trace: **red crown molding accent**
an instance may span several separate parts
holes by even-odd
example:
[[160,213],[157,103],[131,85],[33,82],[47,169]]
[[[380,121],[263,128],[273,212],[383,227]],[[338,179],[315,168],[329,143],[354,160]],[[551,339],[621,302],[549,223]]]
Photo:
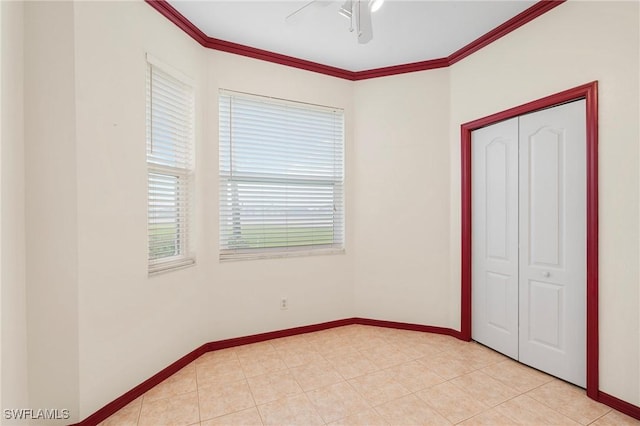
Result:
[[450,66],[515,30],[545,13],[565,2],[567,0],[542,0],[480,37],[447,57]]
[[567,0],[542,0],[509,20],[502,24],[465,46],[445,58],[441,58],[406,64],[355,72],[355,76],[354,80],[361,80],[434,69],[448,67],[463,59],[477,51],[499,39],[543,14],[565,2]]
[[217,50],[240,55],[269,62],[301,69],[353,81],[355,79],[354,72],[309,61],[260,49],[218,39],[212,38],[208,38],[205,47]]
[[587,281],[586,322],[587,334],[586,338],[587,394],[592,399],[599,400],[599,393],[598,300],[598,90],[598,82],[594,82],[577,87],[482,118],[461,125],[461,246],[461,336],[463,340],[470,340],[472,333],[472,319],[471,296],[472,244],[471,237],[472,233],[471,135],[472,131],[497,122],[578,99],[586,99],[587,188],[587,227],[586,231],[587,243]]
[[409,73],[447,67],[450,65],[447,58],[438,58],[440,59],[435,59],[400,65],[385,67],[362,71],[354,72],[354,79],[355,81],[381,77],[397,75],[407,73]]
[[248,46],[240,44],[209,37],[172,6],[165,0],[144,0],[151,6],[184,31],[196,41],[204,47],[288,66],[353,81],[389,76],[446,67],[450,66],[522,26],[541,15],[565,2],[567,0],[542,0],[445,58],[439,58],[412,63],[359,71],[351,71]]
[[204,47],[217,50],[292,67],[302,69],[348,80],[355,80],[354,72],[309,61],[256,48],[240,44],[209,37],[172,6],[165,0],[144,0],[151,6]]
[[185,32],[202,46],[207,47],[207,42],[209,37],[205,34],[165,0],[145,0],[148,4],[159,12],[177,26]]

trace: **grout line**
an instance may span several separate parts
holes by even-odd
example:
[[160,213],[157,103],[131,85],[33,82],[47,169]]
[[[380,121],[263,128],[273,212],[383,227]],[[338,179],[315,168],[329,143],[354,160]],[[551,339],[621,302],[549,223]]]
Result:
[[[308,394],[317,390],[338,384],[334,383],[305,391],[302,387],[297,379],[292,372],[293,368],[297,368],[319,362],[327,363],[331,370],[335,371],[342,380],[337,383],[347,383],[350,389],[355,392],[358,396],[364,400],[369,409],[373,409],[375,413],[386,421],[377,409],[381,406],[406,397],[412,395],[446,419],[449,420],[446,416],[428,402],[419,397],[418,393],[444,383],[450,383],[460,390],[470,398],[480,402],[485,408],[480,412],[459,421],[458,423],[465,421],[483,413],[501,406],[510,401],[522,396],[526,396],[539,403],[566,419],[573,420],[571,417],[560,412],[542,401],[540,401],[530,395],[534,391],[543,387],[559,379],[557,379],[542,372],[549,380],[523,392],[516,389],[499,379],[490,375],[483,371],[485,368],[509,361],[516,362],[515,360],[506,359],[490,363],[463,373],[450,378],[446,379],[419,361],[421,359],[431,357],[436,357],[447,352],[456,353],[460,350],[452,348],[444,349],[436,354],[423,355],[419,354],[410,355],[408,359],[392,365],[382,368],[372,362],[370,357],[365,354],[375,347],[368,347],[360,349],[354,348],[356,353],[350,353],[337,356],[332,358],[343,358],[355,355],[360,358],[366,358],[376,370],[362,373],[348,379],[329,362],[326,354],[321,353],[319,348],[322,347],[317,340],[312,340],[310,336],[334,336],[329,338],[329,343],[335,336],[339,343],[345,337],[348,346],[348,340],[358,334],[341,333],[340,330],[357,329],[361,327],[364,331],[370,327],[375,330],[380,328],[371,326],[344,326],[321,332],[313,332],[305,334],[307,338],[302,340],[299,346],[294,344],[290,347],[285,347],[280,350],[270,343],[269,344],[274,351],[275,355],[281,360],[285,368],[281,370],[273,371],[268,371],[259,375],[271,374],[277,372],[286,372],[293,380],[300,389],[301,393],[290,395],[286,395],[260,405],[263,405],[286,398],[298,395],[304,395],[307,400],[310,404],[315,414],[319,416],[326,425],[326,422],[320,414]],[[394,368],[411,363],[416,362],[433,374],[443,379],[445,381],[413,391],[408,389],[409,394],[400,396],[376,405],[374,405],[359,391],[353,385],[350,381],[369,375],[392,370]],[[491,406],[475,398],[463,388],[452,381],[459,378],[477,372],[487,375],[507,388],[515,392],[515,395],[495,405]],[[320,357],[320,360],[305,361],[300,365],[291,368],[281,357],[281,352],[292,348],[303,348],[306,354],[308,348]],[[402,336],[405,334],[401,332],[396,334],[388,333],[374,333],[371,335],[363,335],[366,339],[379,338],[387,345],[407,355],[406,353],[397,346],[403,343],[400,339],[391,338],[391,336]],[[262,423],[266,422],[258,407],[253,390],[249,384],[244,368],[240,360],[238,352],[234,349],[232,359],[236,361],[240,366],[244,380],[249,390],[253,403],[253,408],[257,410]],[[200,384],[198,380],[197,367],[196,363],[201,356],[192,361],[195,376],[196,388],[196,396],[198,400],[198,412],[199,422],[202,422],[202,417],[199,396],[199,390]],[[143,404],[145,403],[145,395],[142,395],[138,411],[136,424],[140,423]],[[615,410],[608,407],[607,411],[589,423],[590,425]],[[391,381],[404,387],[394,376]],[[223,416],[246,410],[246,409],[223,414]],[[434,347],[441,347],[441,344],[434,344]],[[523,364],[517,364],[529,368]],[[240,380],[232,380],[235,382]]]
[[201,356],[192,361],[193,365],[194,372],[196,385],[196,394],[198,406],[198,416],[199,422],[202,422],[202,417],[200,404],[199,391],[199,387],[197,370],[197,366],[196,362]]
[[606,416],[613,411],[616,411],[610,407],[606,406],[609,410],[595,419],[589,423],[588,424],[588,425],[592,425],[596,423],[599,420]]
[[144,393],[141,397],[140,410],[137,423],[138,424],[140,423],[142,416],[141,418],[142,410],[144,405],[145,399],[145,395]]
[[140,406],[138,410],[138,414],[136,420],[136,425],[138,425],[140,421],[141,415],[142,407],[144,396],[144,395],[140,397]]

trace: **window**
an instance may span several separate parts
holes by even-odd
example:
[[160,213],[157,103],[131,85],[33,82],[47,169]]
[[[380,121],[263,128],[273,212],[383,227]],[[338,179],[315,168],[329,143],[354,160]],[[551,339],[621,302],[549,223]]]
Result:
[[315,254],[342,251],[344,239],[343,168],[344,134],[344,110],[256,96],[221,90],[219,95],[220,207],[220,259],[256,258],[298,254]]
[[185,78],[147,55],[147,132],[148,206],[148,269],[150,274],[186,266],[194,263],[194,258],[190,251],[190,217],[193,170],[192,158],[194,99],[193,90]]

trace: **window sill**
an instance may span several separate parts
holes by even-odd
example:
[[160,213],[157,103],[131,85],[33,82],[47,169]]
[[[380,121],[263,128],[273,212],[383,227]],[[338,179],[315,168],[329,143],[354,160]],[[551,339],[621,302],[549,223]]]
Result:
[[329,248],[327,249],[308,249],[304,250],[274,251],[263,251],[239,253],[220,253],[219,260],[224,263],[228,262],[265,259],[273,259],[295,257],[302,257],[328,255],[345,254],[345,248]]
[[179,260],[175,260],[164,262],[158,263],[153,265],[149,265],[148,276],[150,277],[174,271],[187,268],[195,265],[195,258],[191,257],[187,258],[183,258]]

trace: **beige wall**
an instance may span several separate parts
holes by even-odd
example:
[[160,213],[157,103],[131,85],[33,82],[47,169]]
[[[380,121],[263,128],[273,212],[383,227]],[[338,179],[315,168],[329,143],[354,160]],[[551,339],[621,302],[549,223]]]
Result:
[[[68,166],[77,170],[79,334],[80,415],[81,419],[205,342],[339,319],[353,315],[352,258],[351,247],[342,255],[219,263],[218,256],[217,91],[223,88],[346,108],[347,141],[352,141],[352,82],[204,49],[143,2],[78,2],[74,4],[77,160],[69,159]],[[195,267],[148,278],[146,261],[145,58],[146,51],[196,81],[196,217],[195,244],[197,260]],[[352,169],[353,146],[347,143],[347,171]],[[282,311],[278,306],[281,296],[289,299],[289,310]],[[347,199],[347,230],[352,226],[350,203]],[[351,191],[349,175],[346,190]]]
[[355,165],[352,172],[355,176],[356,188],[350,195],[355,205],[354,233],[356,314],[362,317],[448,327],[449,243],[449,161],[448,134],[450,76],[449,69],[442,69],[363,81],[356,84],[354,95],[355,109]]
[[78,376],[78,228],[76,156],[75,107],[74,33],[73,4],[60,2],[25,2],[24,7],[25,54],[24,61],[25,163],[25,185],[26,261],[29,389],[30,408],[66,408],[77,414]]
[[[24,175],[23,76],[23,8],[20,2],[0,2],[1,80],[0,129],[0,183],[1,203],[0,216],[1,244],[0,249],[1,317],[0,362],[1,390],[0,407],[20,408],[28,406],[26,299],[25,274],[25,262]],[[2,424],[6,423],[2,415]]]
[[[26,236],[31,404],[64,405],[74,409],[75,419],[82,419],[204,342],[356,316],[458,328],[460,319],[459,124],[596,79],[600,81],[601,297],[601,390],[635,404],[640,404],[638,261],[640,257],[638,117],[638,3],[566,3],[450,68],[363,81],[356,83],[224,53],[205,50],[143,2],[46,3],[28,3],[25,12],[25,158],[23,163],[18,142],[14,172],[8,174],[3,108],[2,177],[2,317],[6,319],[6,247],[19,249],[26,239],[7,236],[7,216],[21,224],[20,194],[6,184],[6,176],[16,176],[20,185],[20,168],[26,163]],[[218,259],[217,208],[217,92],[219,87],[346,108],[347,250],[343,255],[220,263]],[[150,278],[146,277],[145,56],[148,52],[192,78],[196,85],[196,266]],[[27,332],[19,325],[3,335],[2,362],[24,352],[6,352],[7,338],[18,339]],[[281,312],[278,299],[288,297],[290,308]],[[19,204],[7,213],[6,200],[15,197]],[[25,284],[18,282],[14,299],[19,301]],[[25,315],[23,305],[17,305],[11,316]]]
[[600,386],[600,390],[640,406],[640,385],[638,379],[640,365],[638,316],[639,250],[639,134],[638,130],[639,104],[639,15],[637,2],[568,2],[467,58],[451,68],[451,240],[451,312],[459,313],[460,249],[459,217],[460,209],[459,124],[595,80],[599,80],[599,263]]
[[[0,319],[2,319],[2,295],[3,291],[2,280],[2,241],[3,243],[2,232],[3,228],[2,223],[2,205],[1,188],[3,180],[2,177],[2,141],[4,138],[2,135],[3,123],[5,120],[2,114],[3,108],[3,92],[4,94],[2,79],[4,72],[2,68],[2,62],[6,61],[0,53]],[[3,405],[2,390],[2,347],[3,349],[2,340],[3,333],[0,329],[0,409]],[[3,24],[2,19],[4,15],[2,6],[0,4],[0,46],[2,46],[3,41],[7,39],[7,35],[3,31],[5,24]],[[0,52],[4,52],[3,48]],[[0,425],[2,422],[0,419]]]

